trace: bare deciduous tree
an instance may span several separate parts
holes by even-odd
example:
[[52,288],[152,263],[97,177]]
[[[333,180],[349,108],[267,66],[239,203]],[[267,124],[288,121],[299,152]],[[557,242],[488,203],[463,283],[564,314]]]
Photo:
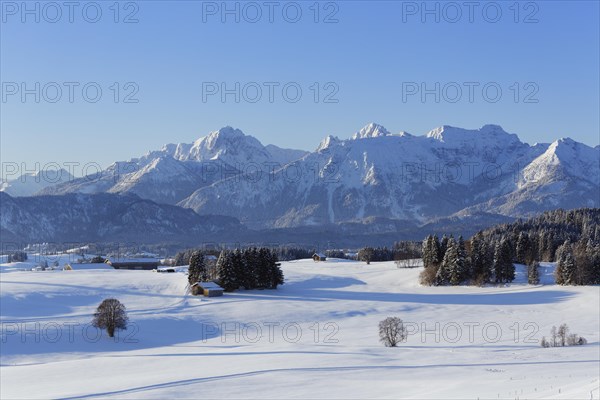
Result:
[[403,324],[402,320],[397,317],[389,317],[379,323],[379,331],[380,341],[383,342],[386,347],[396,347],[398,343],[399,343],[407,339],[407,331]]
[[560,340],[560,345],[564,347],[566,345],[567,337],[569,329],[567,325],[567,324],[564,323],[559,326],[558,331],[557,333]]
[[552,347],[556,347],[557,345],[557,339],[558,337],[556,325],[551,328],[551,333],[552,343],[551,341]]
[[397,268],[415,268],[420,266],[422,262],[418,259],[414,258],[408,258],[406,259],[399,259],[395,260],[395,265],[396,263]]
[[128,317],[126,313],[126,309],[124,305],[116,299],[110,298],[102,301],[94,314],[94,318],[92,322],[92,325],[98,328],[107,330],[109,337],[114,337],[115,330],[119,329],[123,330],[127,329]]
[[551,330],[551,335],[552,341],[548,342],[545,337],[542,338],[541,345],[543,347],[558,347],[579,345],[583,345],[587,344],[587,340],[583,337],[576,334],[568,334],[569,330],[568,325],[564,323],[559,326],[558,331],[554,325]]

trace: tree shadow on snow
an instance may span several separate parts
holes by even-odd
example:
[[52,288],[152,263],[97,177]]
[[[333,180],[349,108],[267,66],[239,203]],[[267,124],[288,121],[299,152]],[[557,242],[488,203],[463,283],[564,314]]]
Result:
[[519,305],[550,304],[564,301],[572,297],[573,293],[567,291],[552,289],[522,292],[500,288],[490,288],[490,292],[480,293],[415,293],[371,292],[358,288],[354,290],[334,290],[357,286],[365,286],[365,282],[354,278],[323,275],[300,281],[287,282],[276,290],[250,291],[238,291],[233,294],[237,300],[247,298],[270,300],[275,298],[290,301],[332,301],[336,300],[370,302],[410,303],[427,304],[474,305]]
[[117,331],[114,338],[109,338],[106,333],[86,323],[70,326],[62,322],[42,323],[36,326],[32,323],[16,326],[16,333],[10,323],[5,323],[5,329],[1,349],[2,365],[7,365],[7,357],[10,364],[10,356],[36,355],[62,353],[70,353],[95,354],[105,352],[126,352],[151,348],[172,346],[180,344],[207,340],[221,335],[219,327],[188,318],[184,319],[178,318],[161,317],[152,319],[131,320],[127,330]]

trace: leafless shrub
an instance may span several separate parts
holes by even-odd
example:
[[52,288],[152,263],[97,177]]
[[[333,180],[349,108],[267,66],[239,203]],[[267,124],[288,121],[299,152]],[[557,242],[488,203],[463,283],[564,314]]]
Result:
[[437,268],[433,267],[427,267],[421,272],[419,276],[420,282],[421,284],[426,286],[430,286],[434,285],[437,272]]

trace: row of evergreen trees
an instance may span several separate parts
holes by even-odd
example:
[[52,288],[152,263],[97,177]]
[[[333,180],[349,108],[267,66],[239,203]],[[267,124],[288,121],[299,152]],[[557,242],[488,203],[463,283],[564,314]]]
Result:
[[[276,252],[268,248],[263,247],[259,248],[254,247],[246,249],[226,250],[221,251],[216,264],[216,281],[228,292],[243,288],[248,290],[255,289],[275,289],[285,281]],[[204,260],[204,254],[200,251],[194,251],[189,261],[188,281],[191,286],[197,282],[210,280],[210,274]]]
[[436,235],[429,235],[422,243],[422,256],[425,269],[421,274],[421,284],[438,286],[445,285],[474,284],[479,285],[492,282],[497,283],[513,282],[515,276],[515,268],[513,262],[513,253],[511,244],[506,240],[502,240],[492,247],[484,241],[480,233],[473,237],[470,243],[470,253],[461,235],[457,240],[452,236],[444,236],[441,241]]
[[594,247],[600,244],[600,208],[586,208],[566,211],[561,209],[545,212],[538,216],[525,220],[519,220],[512,223],[497,225],[482,232],[484,239],[489,243],[497,243],[502,237],[510,240],[515,246],[516,253],[515,259],[518,263],[527,264],[536,261],[545,261],[550,262],[557,261],[557,249],[567,241],[573,244],[579,242]]
[[[277,255],[279,260],[286,261],[300,259],[311,258],[315,251],[310,249],[295,247],[271,247],[270,250]],[[180,266],[189,265],[192,255],[199,250],[197,249],[186,249],[177,253],[174,258],[174,266]],[[211,250],[202,250],[204,255],[213,255],[218,257],[222,250],[209,249]]]
[[530,276],[533,271],[533,266],[539,261],[555,261],[557,265],[555,272],[555,279],[557,284],[566,285],[577,285],[600,284],[600,209],[585,208],[565,211],[561,209],[549,211],[525,221],[520,220],[510,224],[499,225],[482,232],[483,238],[488,241],[496,241],[500,238],[506,238],[515,244],[515,262],[528,265]]
[[421,277],[422,283],[430,285],[442,285],[467,283],[481,285],[487,283],[502,283],[514,280],[514,263],[524,264],[528,266],[528,282],[534,284],[539,283],[539,261],[556,261],[555,277],[557,284],[574,285],[600,284],[600,209],[582,209],[566,211],[561,209],[547,212],[525,221],[520,220],[510,224],[502,224],[477,233],[466,243],[460,237],[457,241],[450,237],[444,236],[441,241],[435,236],[427,236],[422,245],[423,261],[425,269]]
[[372,262],[399,260],[421,258],[421,250],[418,245],[418,242],[401,241],[394,243],[393,248],[383,247],[366,247],[362,248],[358,251],[357,258],[360,261],[364,261],[368,263]]
[[600,284],[600,245],[594,245],[591,240],[580,240],[572,244],[568,239],[557,249],[555,258],[557,263],[555,271],[555,280],[557,284],[566,285],[579,285]]

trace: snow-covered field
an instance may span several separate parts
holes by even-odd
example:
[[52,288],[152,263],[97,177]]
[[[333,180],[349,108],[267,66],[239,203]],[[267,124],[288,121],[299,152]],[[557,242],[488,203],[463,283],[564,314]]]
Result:
[[[72,271],[22,271],[13,264],[0,265],[0,305],[2,329],[0,378],[0,398],[289,398],[567,398],[598,399],[600,369],[600,287],[562,287],[551,284],[552,265],[544,266],[543,285],[531,286],[523,283],[523,274],[518,274],[518,282],[506,287],[420,287],[417,277],[421,269],[397,269],[394,263],[364,263],[334,260],[322,263],[302,260],[282,263],[287,283],[274,291],[242,291],[208,299],[185,296],[186,276],[180,273],[161,274],[148,271],[121,271],[109,269],[76,269]],[[114,340],[98,333],[89,323],[96,306],[106,297],[116,297],[128,307],[131,326]],[[553,326],[564,322],[590,342],[585,346],[544,349],[537,343]],[[378,322],[391,315],[402,318],[412,333],[398,348],[386,348],[378,340]]]

